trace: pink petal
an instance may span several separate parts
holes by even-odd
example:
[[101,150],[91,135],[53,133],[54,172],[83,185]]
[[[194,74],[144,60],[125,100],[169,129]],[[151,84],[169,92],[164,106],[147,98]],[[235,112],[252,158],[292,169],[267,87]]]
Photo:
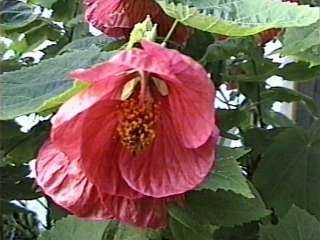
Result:
[[124,84],[122,83],[128,79],[123,79],[128,75],[127,72],[127,68],[110,62],[105,62],[88,69],[80,69],[73,71],[70,75],[72,78],[78,80],[89,83],[94,83],[92,84],[98,83],[102,81],[109,91],[112,91],[113,89],[120,88],[118,87]]
[[59,205],[71,212],[77,216],[94,220],[109,219],[113,219],[112,211],[104,206],[102,203],[96,188],[90,183],[80,169],[70,160],[58,149],[56,145],[48,142],[43,145],[40,151],[37,160],[36,168],[37,176],[37,182],[45,194],[49,196]]
[[[87,0],[86,3],[87,6],[86,11],[86,18],[93,26],[102,31],[108,36],[120,38],[128,38],[132,29],[136,23],[144,21],[147,15],[149,15],[154,23],[158,23],[158,32],[160,36],[166,36],[174,22],[172,18],[166,15],[158,4],[152,0]],[[179,23],[173,35],[173,39],[184,44],[187,41],[191,34],[191,30],[180,24]]]
[[70,158],[75,159],[79,158],[79,147],[81,143],[81,137],[82,127],[85,123],[83,121],[86,111],[103,99],[110,97],[111,93],[109,89],[101,87],[101,85],[97,85],[92,87],[85,91],[73,97],[63,104],[60,108],[56,115],[51,119],[52,125],[51,133],[50,137],[52,141],[56,143],[63,152]]
[[112,101],[100,101],[100,102],[88,110],[82,126],[82,140],[81,167],[91,182],[95,184],[100,191],[105,192],[111,195],[122,196],[128,198],[137,198],[141,197],[141,194],[131,189],[123,179],[120,173],[118,165],[119,154],[121,147],[118,137],[117,131],[119,103]]
[[123,148],[119,161],[121,174],[130,187],[139,192],[145,195],[160,198],[179,194],[193,189],[199,185],[206,177],[211,170],[215,159],[214,157],[215,153],[214,151],[215,139],[212,137],[202,146],[196,149],[191,149],[185,148],[181,142],[170,117],[171,113],[166,108],[166,106],[161,106],[161,117],[154,142],[150,147],[143,152],[135,155]]
[[146,72],[165,81],[169,88],[169,93],[168,98],[173,122],[179,136],[184,145],[189,148],[196,148],[205,143],[213,132],[217,135],[215,124],[214,111],[214,102],[215,90],[213,85],[202,66],[190,58],[174,50],[170,50],[154,43],[144,41],[142,44],[144,50],[137,49],[119,54],[110,60],[112,63],[125,66],[129,69],[135,69]]
[[113,208],[113,214],[117,220],[129,224],[139,227],[157,229],[164,229],[167,225],[167,218],[166,199],[160,199],[145,197],[138,199],[128,199],[120,197],[113,197],[106,195],[102,197],[104,205],[108,208]]

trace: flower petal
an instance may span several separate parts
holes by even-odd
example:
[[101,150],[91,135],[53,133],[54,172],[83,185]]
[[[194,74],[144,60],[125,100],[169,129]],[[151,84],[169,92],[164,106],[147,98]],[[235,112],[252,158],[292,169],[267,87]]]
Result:
[[88,110],[82,128],[82,143],[81,162],[80,160],[81,167],[91,182],[95,184],[100,191],[105,192],[111,195],[122,196],[128,198],[138,198],[142,196],[141,194],[131,189],[123,179],[120,173],[118,165],[119,153],[122,147],[119,142],[118,136],[116,131],[118,122],[118,118],[119,102],[105,100],[100,102]]
[[73,164],[73,160],[68,159],[65,154],[58,149],[56,145],[48,142],[43,145],[40,151],[37,160],[36,168],[37,176],[37,182],[45,194],[51,197],[56,203],[79,217],[95,220],[112,219],[113,217],[110,210],[104,207],[99,196],[96,188],[89,182],[85,176],[77,166]]
[[129,224],[139,227],[157,229],[164,229],[167,225],[167,218],[166,199],[160,199],[145,197],[138,199],[129,199],[121,197],[113,197],[106,194],[102,199],[106,207],[109,208],[112,206],[113,214],[117,220]]
[[[86,18],[93,26],[102,31],[108,36],[119,38],[128,38],[132,29],[136,23],[144,21],[147,15],[149,15],[154,23],[159,24],[158,31],[160,36],[166,36],[174,22],[174,19],[165,14],[159,5],[154,0],[87,0],[86,3],[87,7],[86,12]],[[179,42],[184,43],[187,41],[191,34],[191,30],[180,24],[176,27],[173,38]]]
[[124,65],[129,69],[137,69],[149,73],[149,75],[154,76],[164,81],[169,88],[169,93],[168,97],[173,123],[184,145],[189,148],[196,148],[204,144],[209,138],[213,131],[216,131],[214,113],[214,100],[215,90],[213,85],[202,66],[190,58],[174,50],[170,50],[150,42],[144,41],[142,44],[144,50],[135,49],[129,52],[125,52],[116,56],[110,60],[115,64]]
[[214,156],[215,154],[214,147],[216,139],[212,137],[202,146],[196,149],[191,149],[185,148],[181,142],[170,117],[171,113],[167,110],[166,106],[161,106],[161,111],[160,122],[156,133],[156,137],[152,145],[143,152],[135,155],[125,149],[122,150],[119,162],[121,174],[130,187],[145,195],[159,198],[179,194],[193,189],[203,181],[211,170],[215,159]]

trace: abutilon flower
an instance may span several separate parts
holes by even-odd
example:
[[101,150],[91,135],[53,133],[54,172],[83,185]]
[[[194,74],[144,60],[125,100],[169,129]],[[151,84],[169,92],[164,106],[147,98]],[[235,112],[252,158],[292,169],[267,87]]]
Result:
[[[85,0],[86,7],[86,19],[96,28],[103,32],[108,36],[118,38],[124,38],[128,39],[131,31],[136,23],[144,21],[147,15],[150,15],[153,22],[158,24],[158,34],[161,36],[166,36],[174,22],[173,18],[169,17],[154,0]],[[190,29],[181,25],[178,25],[173,36],[173,40],[184,44],[190,36]]]
[[112,219],[142,227],[155,228],[165,228],[167,221],[166,206],[168,202],[183,200],[184,194],[200,185],[212,169],[215,159],[215,146],[218,134],[214,114],[214,104],[215,89],[203,67],[190,58],[174,50],[167,49],[157,44],[145,41],[141,43],[142,49],[134,49],[117,54],[107,62],[86,70],[77,70],[71,74],[73,78],[91,84],[88,89],[67,101],[59,110],[52,120],[52,128],[50,138],[41,149],[37,161],[37,182],[45,194],[49,196],[59,205],[79,217],[98,220]]

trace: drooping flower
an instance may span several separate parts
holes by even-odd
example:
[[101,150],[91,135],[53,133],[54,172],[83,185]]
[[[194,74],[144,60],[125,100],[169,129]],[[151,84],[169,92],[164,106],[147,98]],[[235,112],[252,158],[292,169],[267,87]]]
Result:
[[142,49],[135,49],[118,54],[105,63],[86,70],[76,70],[71,77],[91,84],[90,88],[72,98],[62,106],[52,120],[52,128],[50,138],[40,151],[37,163],[37,181],[43,192],[52,198],[55,202],[79,217],[99,220],[106,219],[114,219],[141,227],[162,228],[166,226],[166,204],[171,201],[180,201],[186,193],[202,183],[213,167],[215,152],[214,148],[218,133],[215,125],[214,110],[213,106],[215,89],[201,65],[176,51],[167,49],[151,42],[142,42]]
[[[154,23],[158,23],[158,34],[161,36],[166,36],[174,22],[172,18],[165,14],[159,5],[153,0],[85,0],[86,7],[86,19],[95,27],[111,37],[128,39],[131,31],[136,23],[144,21],[147,15],[149,15]],[[191,30],[179,24],[175,31],[173,38],[176,42],[185,43],[190,36],[190,31]]]

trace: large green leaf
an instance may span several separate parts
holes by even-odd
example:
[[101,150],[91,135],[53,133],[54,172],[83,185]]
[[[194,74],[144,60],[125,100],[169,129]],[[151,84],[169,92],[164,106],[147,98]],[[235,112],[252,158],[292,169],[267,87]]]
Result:
[[161,235],[159,231],[154,231],[146,229],[137,228],[129,226],[123,224],[119,224],[117,228],[113,238],[110,238],[110,234],[105,234],[106,239],[121,240],[162,240]]
[[318,8],[312,8],[306,5],[298,6],[294,4],[282,3],[281,1],[267,0],[186,0],[173,1],[175,0],[156,0],[167,14],[177,19],[184,24],[202,30],[230,36],[245,36],[254,34],[272,28],[280,28],[306,26],[311,24],[318,20],[320,16],[320,12]]
[[319,173],[320,171],[320,121],[318,121],[310,129],[306,130],[296,127],[285,130],[276,137],[271,145],[267,150],[254,176],[254,183],[268,205],[273,208],[281,215],[285,213],[293,204],[306,209],[320,219],[320,195],[319,191],[320,177]]
[[227,191],[220,190],[216,192],[208,190],[204,190],[192,193],[187,200],[187,206],[183,209],[179,209],[182,211],[188,211],[191,217],[201,224],[209,224],[223,226],[230,226],[239,225],[244,223],[253,221],[258,220],[270,214],[270,212],[265,208],[264,204],[259,197],[253,198],[246,198],[240,195]]
[[308,62],[312,65],[310,66],[320,65],[320,56],[319,58],[320,50],[320,19],[317,22],[309,26],[304,27],[290,28],[287,30],[284,36],[282,54],[293,57],[295,59]]
[[70,216],[56,222],[55,227],[50,230],[45,232],[40,236],[39,240],[97,240],[102,240],[105,232],[110,225],[110,222],[105,222],[87,221],[81,220]]
[[38,16],[34,13],[34,9],[32,8],[22,1],[16,0],[4,0],[0,1],[0,28],[7,29],[12,29],[22,27],[30,23],[35,20]]
[[311,215],[306,211],[295,206],[293,206],[285,217],[281,219],[279,224],[274,226],[262,226],[261,231],[261,235],[260,240],[318,240],[320,236],[320,223]]
[[158,231],[154,231],[147,229],[140,229],[110,221],[87,221],[78,219],[74,217],[69,216],[57,221],[53,229],[45,232],[40,236],[39,240],[161,240],[161,233]]
[[298,52],[304,51],[315,45],[320,45],[320,20],[317,21],[317,22],[306,27],[288,28],[284,35],[283,42],[283,48],[282,53],[287,55],[294,54]]
[[71,71],[80,68],[85,68],[109,58],[113,53],[102,53],[96,48],[94,47],[86,50],[76,51],[43,61],[38,64],[31,67],[21,69],[17,71],[5,73],[0,76],[0,86],[3,93],[0,97],[0,119],[11,119],[21,115],[38,111],[40,107],[43,111],[43,103],[65,92],[73,86],[73,81],[70,81],[68,76]]
[[170,218],[170,230],[175,240],[195,240],[193,239],[202,240],[211,240],[212,238],[213,230],[214,230],[212,225],[207,225],[203,224],[195,219],[195,218],[191,212],[188,212],[181,209],[175,206],[170,206],[169,210]]
[[251,150],[240,148],[232,148],[221,146],[217,150],[216,166],[213,172],[208,178],[204,185],[201,186],[200,189],[209,189],[215,191],[219,190],[217,189],[229,190],[242,195],[246,197],[250,198],[254,197],[247,183],[246,179],[242,173],[242,170],[236,160],[248,153]]

